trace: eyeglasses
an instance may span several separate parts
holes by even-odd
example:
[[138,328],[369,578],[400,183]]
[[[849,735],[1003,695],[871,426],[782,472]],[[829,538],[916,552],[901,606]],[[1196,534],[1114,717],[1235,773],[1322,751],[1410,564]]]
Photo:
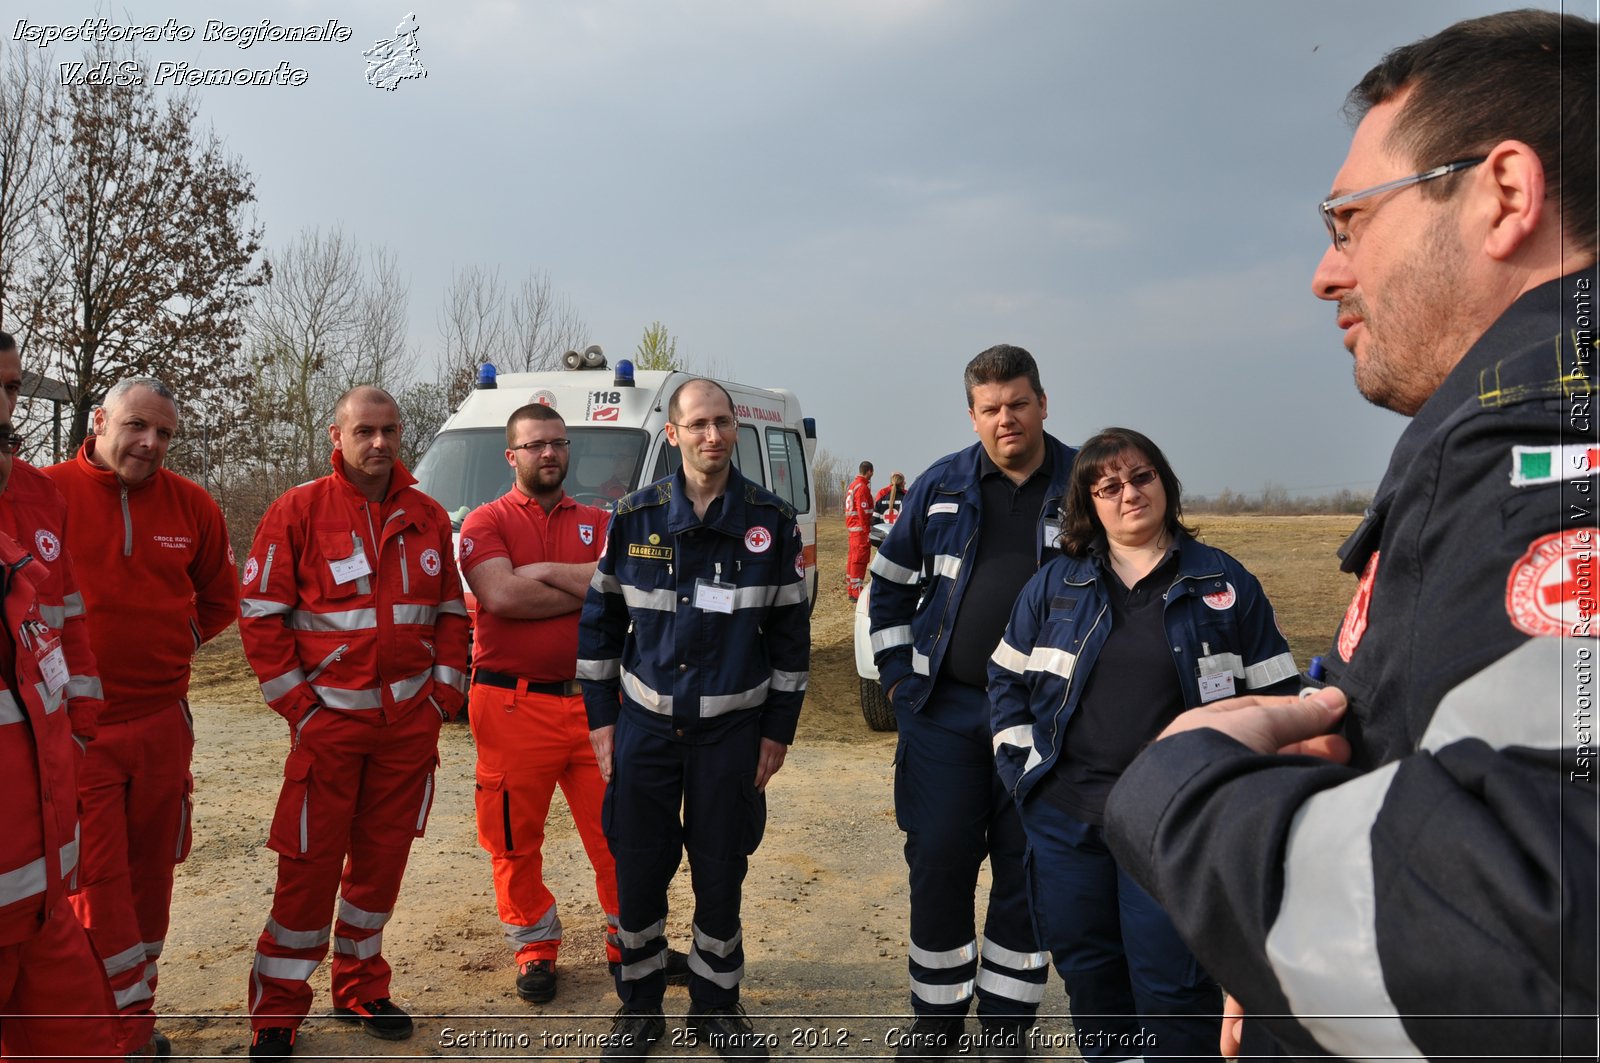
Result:
[[1158,478],[1158,472],[1152,468],[1148,468],[1133,475],[1125,481],[1114,481],[1103,483],[1091,489],[1090,494],[1102,500],[1114,500],[1121,496],[1126,486],[1132,486],[1141,490],[1148,486]]
[[1340,229],[1336,213],[1353,202],[1419,184],[1476,166],[1485,161],[1486,157],[1477,157],[1444,164],[1429,170],[1372,187],[1323,201],[1318,208],[1336,250],[1344,250],[1349,244],[1351,234]]
[[0,454],[16,455],[25,445],[25,436],[13,432],[0,435]]
[[548,448],[558,451],[566,450],[570,446],[571,440],[567,438],[559,438],[554,440],[534,441],[508,446],[509,450],[521,450],[536,454],[541,452]]
[[674,423],[677,428],[695,437],[703,437],[714,427],[720,435],[728,435],[734,433],[738,423],[732,418],[720,417],[712,420],[702,420],[686,424]]

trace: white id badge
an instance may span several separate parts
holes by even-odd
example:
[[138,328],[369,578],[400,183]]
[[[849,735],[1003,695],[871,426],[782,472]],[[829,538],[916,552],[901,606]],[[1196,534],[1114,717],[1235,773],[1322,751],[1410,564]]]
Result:
[[38,660],[47,688],[51,694],[55,694],[67,685],[69,678],[69,672],[58,640],[53,640],[47,648],[42,647]]
[[343,584],[370,574],[372,570],[364,551],[358,550],[346,559],[330,562],[329,567],[336,584]]
[[698,578],[695,584],[694,605],[702,611],[729,614],[733,613],[735,585]]
[[1199,691],[1202,704],[1235,696],[1234,676],[1231,671],[1204,674],[1199,675]]

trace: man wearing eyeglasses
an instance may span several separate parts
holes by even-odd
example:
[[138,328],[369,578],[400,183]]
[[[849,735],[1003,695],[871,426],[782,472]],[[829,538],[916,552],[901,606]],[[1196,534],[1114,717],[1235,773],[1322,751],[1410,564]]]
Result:
[[668,404],[667,440],[682,452],[681,470],[619,501],[584,605],[579,632],[578,669],[599,770],[607,781],[605,829],[618,870],[621,960],[615,983],[622,1004],[602,1054],[608,1058],[643,1056],[665,1031],[662,1003],[668,954],[665,933],[668,885],[687,850],[695,899],[689,985],[688,1034],[729,1059],[765,1059],[769,1051],[738,1002],[744,967],[740,905],[748,858],[759,845],[766,819],[765,786],[783,764],[797,726],[809,668],[809,604],[800,534],[792,506],[742,476],[731,463],[737,428],[731,396],[712,380],[694,379],[677,388]]
[[525,1001],[545,1004],[557,991],[556,962],[564,929],[555,898],[543,880],[542,845],[552,794],[560,785],[595,874],[597,895],[606,920],[606,953],[613,966],[621,961],[616,939],[618,905],[615,865],[600,823],[604,785],[589,736],[581,689],[575,678],[579,614],[605,540],[608,512],[576,502],[563,491],[571,451],[563,417],[550,406],[531,404],[517,409],[508,420],[506,458],[514,473],[511,491],[470,513],[463,524],[459,549],[463,573],[477,600],[469,715],[478,752],[476,802],[479,842],[491,856],[498,915],[517,964],[516,992]]
[[334,1014],[382,1040],[404,1040],[413,1034],[412,1018],[390,999],[391,967],[382,955],[383,929],[393,912],[412,842],[424,833],[432,804],[440,725],[466,700],[468,620],[447,513],[420,490],[399,457],[402,426],[398,404],[382,388],[356,387],[338,399],[330,435],[332,473],[281,495],[262,518],[242,574],[241,638],[267,704],[289,722],[291,746],[267,846],[280,855],[271,914],[258,940],[248,982],[253,1059],[291,1057],[296,1033],[313,1000],[309,980],[333,941],[331,991]]
[[61,545],[73,558],[86,611],[89,639],[104,688],[105,706],[79,774],[82,817],[80,891],[72,901],[101,956],[123,1018],[124,1052],[158,1057],[171,1051],[166,1038],[154,1030],[158,966],[168,929],[175,867],[188,857],[192,836],[194,730],[187,697],[192,657],[199,647],[225,630],[237,617],[237,571],[222,512],[203,487],[164,467],[168,450],[180,427],[179,407],[172,391],[158,379],[134,376],[112,385],[93,417],[94,430],[73,459],[44,469],[65,498],[70,518]]
[[[1303,699],[1250,698],[1219,702],[1180,716],[1120,779],[1106,810],[1116,858],[1164,903],[1196,954],[1243,1006],[1244,1053],[1256,1055],[1270,1038],[1296,1057],[1596,1057],[1597,797],[1594,768],[1596,513],[1600,443],[1594,420],[1596,248],[1596,24],[1576,16],[1524,10],[1464,22],[1391,53],[1352,90],[1347,108],[1360,122],[1322,215],[1332,238],[1312,281],[1316,296],[1334,303],[1359,390],[1372,401],[1410,417],[1366,518],[1340,553],[1359,585],[1328,657],[1330,688]],[[1239,1049],[1237,1023],[1224,1024],[1223,1055]]]

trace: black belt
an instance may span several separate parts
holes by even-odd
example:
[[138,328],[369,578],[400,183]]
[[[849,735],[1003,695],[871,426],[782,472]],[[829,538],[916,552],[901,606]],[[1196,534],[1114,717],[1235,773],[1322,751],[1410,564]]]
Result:
[[523,691],[540,694],[560,696],[575,696],[582,693],[582,686],[576,679],[558,682],[532,682],[513,675],[499,673],[480,668],[473,671],[472,682],[491,687]]

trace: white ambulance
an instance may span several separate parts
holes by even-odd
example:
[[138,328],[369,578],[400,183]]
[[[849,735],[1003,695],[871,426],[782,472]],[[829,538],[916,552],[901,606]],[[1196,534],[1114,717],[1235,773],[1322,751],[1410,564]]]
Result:
[[[670,474],[681,465],[680,452],[666,441],[667,404],[676,388],[696,375],[677,371],[637,371],[626,359],[611,368],[598,345],[566,354],[564,371],[498,374],[492,365],[482,366],[477,385],[438,432],[414,471],[421,489],[442,504],[459,532],[461,521],[473,509],[507,492],[513,476],[505,458],[505,425],[512,412],[530,402],[551,406],[563,416],[571,443],[565,491],[578,501],[610,509],[620,496]],[[816,446],[814,418],[803,417],[797,396],[785,389],[767,389],[718,380],[733,398],[738,426],[732,461],[745,477],[767,488],[794,507],[804,543],[803,554],[812,606],[819,590],[816,562],[816,500],[809,474]]]

